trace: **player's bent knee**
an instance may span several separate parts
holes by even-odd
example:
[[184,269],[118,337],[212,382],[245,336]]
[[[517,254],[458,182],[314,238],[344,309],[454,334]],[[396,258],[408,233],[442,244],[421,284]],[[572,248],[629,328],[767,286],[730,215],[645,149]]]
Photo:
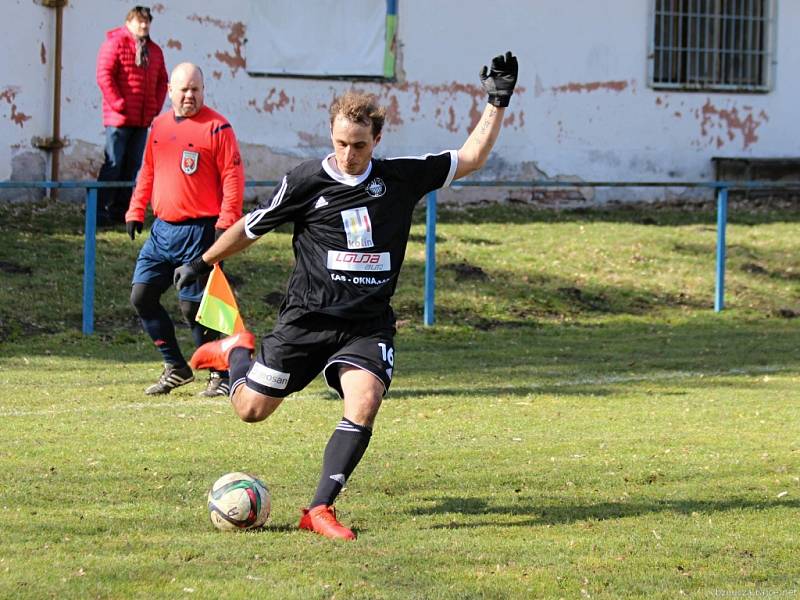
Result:
[[382,394],[369,394],[353,397],[345,397],[344,416],[354,423],[368,427],[372,427],[382,403]]
[[252,423],[263,421],[272,414],[283,399],[269,397],[260,395],[242,394],[237,394],[232,400],[233,407],[240,419],[245,422]]
[[256,423],[265,420],[268,415],[264,414],[258,408],[250,406],[244,407],[240,407],[234,406],[236,411],[241,420],[247,423]]
[[355,423],[368,427],[372,427],[378,413],[381,404],[380,400],[375,402],[371,402],[355,405],[349,405],[345,407],[345,417]]

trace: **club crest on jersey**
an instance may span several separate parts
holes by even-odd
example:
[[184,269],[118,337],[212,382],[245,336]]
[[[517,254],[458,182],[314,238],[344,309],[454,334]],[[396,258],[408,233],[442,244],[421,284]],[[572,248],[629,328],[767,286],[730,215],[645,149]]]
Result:
[[181,159],[181,169],[185,174],[190,175],[196,172],[199,162],[199,152],[184,150]]
[[372,235],[372,230],[371,221],[366,207],[360,207],[356,208],[340,211],[347,239],[347,245],[348,249],[361,249],[374,246]]
[[383,196],[386,192],[386,186],[382,179],[377,177],[370,181],[367,185],[365,189],[368,195],[374,197],[378,197]]

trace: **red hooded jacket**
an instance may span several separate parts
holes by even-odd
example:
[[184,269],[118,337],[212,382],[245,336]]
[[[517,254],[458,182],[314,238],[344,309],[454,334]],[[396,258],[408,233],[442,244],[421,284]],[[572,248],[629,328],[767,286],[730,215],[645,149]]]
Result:
[[155,43],[148,39],[148,50],[149,60],[146,68],[135,66],[136,42],[135,37],[123,26],[107,32],[106,39],[101,46],[97,58],[96,76],[102,95],[103,122],[105,126],[124,127],[148,127],[156,115],[160,112],[166,96],[168,79],[162,49]]

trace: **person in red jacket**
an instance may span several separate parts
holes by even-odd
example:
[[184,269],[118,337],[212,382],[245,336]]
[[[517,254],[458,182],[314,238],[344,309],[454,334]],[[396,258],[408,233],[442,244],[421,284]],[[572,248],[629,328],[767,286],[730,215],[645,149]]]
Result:
[[[174,388],[193,381],[194,376],[179,348],[172,320],[160,302],[160,297],[172,284],[174,269],[201,256],[227,228],[236,223],[242,213],[244,186],[244,170],[235,134],[227,119],[204,104],[203,72],[192,63],[181,63],[171,72],[169,91],[172,108],[154,119],[145,149],[143,162],[125,219],[127,231],[132,240],[142,231],[147,204],[151,205],[155,218],[150,233],[138,256],[132,283],[131,301],[145,329],[162,355],[165,365],[159,380],[144,391],[148,395],[169,393]],[[206,282],[205,278],[181,289],[178,294],[181,313],[189,325],[196,346],[218,339],[219,334],[202,326],[195,319]],[[228,395],[229,386],[227,370],[212,370],[203,396]]]
[[[140,167],[148,128],[163,106],[167,90],[167,74],[162,50],[149,36],[152,17],[149,7],[136,6],[128,12],[125,25],[109,31],[98,53],[96,70],[97,82],[102,94],[103,121],[105,128],[105,159],[98,176],[98,181],[133,181]],[[98,195],[98,224],[122,223],[131,193],[130,188],[101,188]]]

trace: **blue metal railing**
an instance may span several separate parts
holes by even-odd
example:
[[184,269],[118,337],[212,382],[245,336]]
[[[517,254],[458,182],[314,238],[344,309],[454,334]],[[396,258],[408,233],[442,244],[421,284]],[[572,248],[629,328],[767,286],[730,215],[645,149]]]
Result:
[[[755,189],[800,189],[800,181],[765,182],[755,181],[740,182],[736,181],[720,181],[670,182],[594,181],[567,182],[559,181],[454,181],[450,187],[501,187],[524,188],[561,187],[575,188],[590,187],[619,188],[630,187],[654,187],[703,188],[716,190],[717,202],[717,226],[716,271],[714,309],[716,313],[722,311],[724,307],[725,245],[727,218],[728,189],[748,190]],[[425,306],[424,313],[424,324],[428,326],[434,324],[435,290],[435,274],[433,268],[428,269],[427,260],[435,265],[435,235],[436,191],[429,193],[427,200],[428,224],[426,235]]]
[[[738,182],[734,181],[698,182],[632,182],[596,181],[565,182],[553,181],[455,181],[450,187],[536,188],[551,187],[573,188],[594,187],[614,188],[621,187],[663,187],[712,189],[716,191],[717,207],[716,283],[715,287],[714,310],[719,313],[724,307],[725,254],[728,194],[729,189],[749,190],[760,189],[800,189],[800,181],[784,182]],[[39,189],[71,189],[82,188],[87,190],[87,197],[85,214],[84,247],[83,306],[82,330],[85,335],[94,333],[94,311],[96,244],[97,188],[131,187],[133,182],[66,181],[62,182],[42,181],[2,181],[0,189],[28,188]],[[437,205],[437,191],[428,194],[426,198],[426,235],[424,301],[424,325],[431,326],[435,320],[436,217]],[[272,187],[279,182],[272,180],[246,181],[246,187]]]

